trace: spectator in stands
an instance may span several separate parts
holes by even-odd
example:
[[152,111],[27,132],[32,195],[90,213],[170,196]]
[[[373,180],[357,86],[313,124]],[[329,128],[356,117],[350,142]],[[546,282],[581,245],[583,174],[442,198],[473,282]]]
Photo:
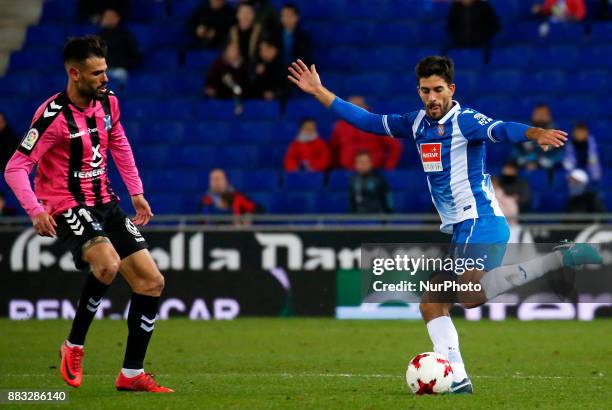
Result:
[[3,192],[0,192],[0,217],[5,216],[15,216],[17,212],[15,208],[10,206],[6,204],[6,201],[5,196]]
[[202,197],[202,213],[209,215],[233,215],[235,224],[247,223],[248,219],[240,218],[242,216],[261,212],[260,207],[253,201],[248,198],[243,194],[237,191],[229,183],[225,172],[221,169],[213,169],[209,175],[209,188],[207,193]]
[[609,20],[612,18],[612,14],[610,11],[611,7],[609,6],[612,4],[612,0],[599,0],[599,5],[597,13],[596,12],[597,19],[602,20]]
[[500,178],[499,179],[499,184],[506,194],[515,198],[521,212],[525,212],[529,211],[531,203],[531,190],[529,182],[519,176],[519,167],[517,163],[511,160],[505,163],[502,169]]
[[607,211],[597,192],[589,188],[589,176],[583,169],[575,169],[568,174],[568,188],[570,197],[566,207],[566,212],[571,213],[602,213]]
[[584,0],[546,0],[542,3],[536,4],[532,7],[532,14],[548,19],[552,22],[581,21],[586,17],[586,6]]
[[[383,168],[387,170],[395,169],[401,157],[403,147],[401,141],[387,136],[379,136],[361,131],[343,120],[339,120],[335,125],[330,138],[329,145],[332,158],[332,167],[353,170],[355,165],[355,159],[358,153],[364,151],[368,152],[373,163],[373,167],[377,169]],[[348,101],[364,109],[368,109],[364,97],[360,96],[351,96]]]
[[384,178],[373,168],[372,159],[367,151],[361,151],[355,158],[355,166],[356,174],[351,177],[349,189],[349,195],[350,209],[352,213],[364,214],[393,213],[392,200],[388,185]]
[[189,22],[189,31],[194,41],[194,46],[200,48],[222,48],[226,43],[230,29],[236,22],[236,10],[224,0],[209,0],[204,2],[194,10]]
[[577,123],[573,129],[571,141],[566,145],[564,159],[563,163],[566,170],[570,171],[577,168],[585,170],[587,173],[592,186],[597,186],[601,179],[602,173],[597,144],[595,138],[590,134],[587,124],[583,123]]
[[4,113],[0,112],[0,172],[4,172],[7,163],[17,148],[19,141],[17,135],[13,131],[8,123],[8,122]]
[[280,20],[282,27],[281,39],[282,51],[282,57],[283,63],[287,66],[298,59],[302,59],[308,65],[313,62],[312,57],[311,41],[309,35],[300,27],[300,12],[297,6],[291,3],[287,3],[282,7]]
[[278,15],[275,7],[271,4],[269,0],[240,0],[240,3],[247,3],[254,7],[255,13],[255,21],[261,25],[262,29],[262,34],[267,37],[271,37],[279,31]]
[[284,159],[284,167],[286,172],[306,171],[317,172],[322,172],[328,170],[330,163],[330,155],[328,146],[323,139],[319,137],[315,120],[310,118],[301,120],[299,133],[293,142],[289,146]]
[[481,0],[462,0],[458,1],[454,1],[451,5],[447,23],[447,28],[451,42],[447,47],[446,51],[451,48],[482,48],[485,62],[489,61],[491,42],[500,29],[500,25],[494,9],[490,2]]
[[529,229],[519,224],[518,217],[520,210],[518,198],[518,195],[509,193],[505,190],[501,183],[500,178],[492,177],[491,179],[497,201],[510,227],[510,234],[509,243],[523,244],[524,243],[533,243],[534,241]]
[[[531,141],[527,141],[516,145],[513,151],[512,157],[520,167],[529,171],[537,169],[544,169],[550,171],[562,167],[563,151],[559,149],[551,149],[544,151]],[[532,112],[531,122],[532,126],[547,129],[553,129],[555,126],[550,108],[547,104],[541,103],[535,106]]]
[[261,24],[255,21],[255,11],[252,5],[248,3],[239,3],[237,11],[237,24],[231,28],[229,38],[231,43],[238,46],[240,54],[248,67],[255,60],[257,53],[257,48],[262,32],[262,28]]
[[286,80],[285,74],[287,70],[280,59],[278,46],[269,40],[262,40],[259,45],[259,52],[257,61],[252,74],[252,80],[253,96],[256,98],[262,98],[269,101],[279,98],[283,91]]
[[105,10],[111,8],[115,10],[124,18],[126,17],[129,10],[129,0],[107,0],[103,1],[97,0],[78,0],[77,7],[77,24],[85,24],[89,23],[98,25]]
[[205,93],[208,97],[221,99],[240,98],[248,93],[248,71],[243,59],[239,51],[237,43],[229,43],[226,47],[222,55],[213,62],[206,78]]
[[128,29],[121,25],[121,16],[117,10],[108,8],[104,11],[101,17],[100,22],[101,29],[98,34],[106,43],[108,47],[108,55],[106,59],[109,68],[108,75],[123,85],[127,80],[129,71],[138,65],[140,61],[140,54],[138,48],[137,42]]

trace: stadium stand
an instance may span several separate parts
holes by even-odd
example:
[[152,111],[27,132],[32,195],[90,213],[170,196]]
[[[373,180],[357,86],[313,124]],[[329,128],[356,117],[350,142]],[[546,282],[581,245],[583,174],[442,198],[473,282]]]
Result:
[[[336,170],[327,175],[282,175],[282,156],[302,117],[316,117],[322,137],[328,138],[334,119],[328,111],[296,93],[283,111],[276,102],[246,101],[241,117],[234,116],[234,102],[205,99],[202,94],[204,73],[218,53],[209,51],[187,51],[182,62],[179,56],[189,42],[184,23],[199,0],[164,1],[134,0],[127,24],[142,48],[145,61],[130,77],[124,90],[119,90],[123,122],[135,151],[147,191],[156,213],[195,213],[208,171],[214,167],[226,168],[239,189],[257,200],[269,212],[296,213],[339,213],[347,210],[346,188],[349,174]],[[528,20],[528,0],[492,0],[504,28],[496,39],[489,65],[483,65],[480,51],[454,50],[449,53],[457,61],[457,99],[495,118],[527,122],[534,103],[548,102],[566,130],[578,120],[588,122],[599,142],[603,165],[612,165],[611,113],[602,102],[609,94],[612,83],[612,23],[588,21],[584,24],[554,25],[546,38],[537,37],[537,24]],[[294,2],[300,5],[304,27],[314,40],[315,60],[325,84],[344,98],[356,93],[364,95],[375,112],[400,112],[414,109],[420,104],[415,94],[412,67],[423,56],[438,52],[446,38],[445,25],[448,3],[427,1],[406,3],[389,0],[304,0]],[[76,0],[46,0],[39,23],[28,28],[23,48],[11,54],[7,74],[0,79],[0,109],[18,132],[25,133],[35,109],[49,94],[61,90],[65,82],[58,51],[66,36],[97,32],[94,26],[76,24]],[[398,171],[385,173],[395,194],[395,212],[428,212],[431,207],[424,177],[418,166],[415,148],[408,140]],[[561,211],[567,199],[565,183],[547,181],[536,171],[525,175],[537,190],[533,211]],[[496,174],[511,149],[489,145],[487,163]],[[111,178],[120,195],[126,195],[117,173],[111,169]],[[612,210],[612,191],[603,192],[608,208]],[[612,178],[612,169],[604,168],[604,182]],[[610,183],[601,183],[604,190],[612,189]],[[279,9],[283,1],[275,0],[271,2]],[[555,181],[564,181],[564,175],[555,175]],[[417,200],[408,193],[419,192]]]

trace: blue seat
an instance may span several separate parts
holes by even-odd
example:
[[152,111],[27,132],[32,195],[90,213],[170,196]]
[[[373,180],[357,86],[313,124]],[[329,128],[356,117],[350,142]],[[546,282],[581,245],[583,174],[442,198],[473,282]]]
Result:
[[225,121],[225,120],[230,121],[237,119],[234,112],[234,103],[231,101],[207,99],[196,103],[195,112],[196,117],[200,120]]
[[63,64],[61,58],[61,53],[56,48],[47,47],[43,48],[30,48],[11,53],[10,60],[10,67],[11,71],[31,70],[35,69],[38,71],[50,71],[61,72],[63,68]]
[[227,144],[231,139],[231,124],[226,122],[219,122],[201,121],[194,124],[187,129],[185,135],[186,141],[193,144],[205,144],[218,145]]
[[320,190],[323,186],[324,174],[320,172],[293,172],[291,173],[285,173],[283,186],[286,191],[315,191]]
[[194,69],[208,70],[212,64],[215,59],[220,56],[219,51],[196,50],[198,51],[190,51],[186,54],[185,65],[186,67]]
[[269,212],[272,213],[283,214],[310,213],[316,213],[316,194],[308,193],[287,193],[282,195],[274,195],[271,200]]
[[341,192],[339,193],[322,193],[318,195],[315,206],[317,213],[327,214],[342,213],[349,213],[349,198],[347,192]]
[[612,68],[612,44],[599,44],[589,47],[583,47],[579,49],[580,55],[581,66],[586,67],[602,69],[605,68]]
[[[551,70],[538,70],[527,75],[522,83],[518,88],[519,92],[526,93],[537,93],[544,92],[553,93],[562,91],[568,85],[565,73],[563,70]],[[575,84],[569,84],[570,87],[575,87]]]
[[[173,70],[178,68],[178,53],[174,50],[160,50],[147,53],[146,58],[146,65],[149,66],[156,71],[163,70]],[[143,67],[146,69],[147,67]]]
[[156,143],[170,145],[175,145],[180,143],[184,140],[183,136],[185,129],[185,124],[178,122],[153,122],[147,129],[147,143]]
[[279,190],[280,183],[279,182],[279,175],[276,170],[264,169],[255,170],[246,172],[243,179],[242,184],[239,189],[250,192],[250,191],[275,192]]
[[41,23],[51,22],[56,23],[61,21],[64,22],[71,22],[75,20],[77,8],[77,0],[48,0],[42,3]]
[[218,151],[215,149],[205,145],[187,145],[172,151],[172,162],[175,167],[203,169],[209,169],[213,167],[218,156]]
[[533,193],[532,202],[532,210],[536,212],[551,213],[562,212],[565,208],[569,199],[567,193],[550,190],[545,190]]
[[575,75],[575,84],[580,84],[580,91],[585,92],[600,92],[604,90],[609,90],[612,84],[612,79],[608,70],[594,69],[592,70],[582,70]]
[[564,46],[552,46],[539,48],[538,52],[534,55],[534,63],[539,67],[555,69],[563,68],[570,69],[574,69],[580,65],[579,56],[579,50],[574,46],[566,45]]
[[148,182],[149,189],[157,193],[163,192],[172,193],[179,193],[195,192],[202,189],[199,174],[190,170],[161,170],[155,171],[151,170],[145,174],[144,177]]
[[138,97],[140,96],[145,97],[160,97],[166,93],[165,82],[160,80],[160,76],[155,74],[134,74],[129,76],[129,78],[125,85],[124,93],[131,96]]
[[193,13],[194,9],[200,5],[201,0],[180,0],[182,1],[172,2],[172,15],[176,17],[187,18]]
[[150,204],[153,211],[157,214],[181,214],[185,212],[183,203],[184,199],[184,196],[179,194],[157,193],[153,194],[149,195],[148,194],[147,199]]
[[406,191],[420,195],[428,192],[428,188],[426,179],[423,175],[423,173],[417,170],[397,170],[393,171],[385,171],[382,173],[392,191]]
[[275,123],[271,121],[242,121],[232,124],[231,133],[231,142],[239,144],[259,144],[263,146],[271,140],[274,131]]
[[383,47],[376,47],[364,53],[364,57],[360,64],[360,68],[370,71],[374,71],[378,70],[385,71],[390,71],[405,72],[408,60],[408,56],[404,47],[388,46]]
[[26,47],[41,47],[45,46],[52,47],[61,47],[66,40],[66,31],[63,25],[51,24],[46,24],[42,25],[37,25],[28,27],[26,37]]
[[493,68],[512,69],[525,68],[529,67],[533,59],[535,52],[533,47],[525,46],[512,46],[510,47],[506,47],[494,48],[492,51],[490,65]]
[[133,146],[135,158],[137,164],[142,164],[143,168],[153,168],[166,167],[171,161],[169,160],[170,156],[170,150],[164,145],[150,145],[145,142],[145,143],[138,144]]
[[176,95],[180,95],[186,97],[203,97],[204,75],[200,70],[179,70],[172,72],[174,74],[167,78],[168,89]]
[[612,37],[612,23],[608,22],[603,22],[599,23],[593,23],[591,26],[591,40],[594,42],[609,43],[609,41]]
[[271,167],[279,169],[283,169],[284,159],[287,149],[287,145],[275,145],[271,146],[266,146],[259,150],[258,163],[258,167],[262,168]]
[[297,100],[289,100],[284,114],[286,119],[292,122],[298,122],[302,119],[307,117],[321,119],[325,120],[331,117],[330,112],[318,102],[311,99],[301,100],[295,99]]
[[191,121],[194,116],[194,111],[195,101],[188,99],[175,99],[167,99],[163,105],[163,114],[162,118],[169,120],[176,120]]
[[163,110],[159,105],[158,101],[147,99],[131,99],[123,102],[121,106],[122,118],[133,120],[137,119],[148,120],[152,118],[156,118],[159,116],[156,115],[158,110]]
[[139,23],[130,23],[126,27],[132,35],[137,43],[138,47],[141,51],[147,50],[151,48],[156,45],[155,40],[155,35],[156,31],[161,31],[165,32],[165,27],[163,30],[159,30],[159,28],[151,25]]
[[267,192],[246,192],[248,198],[253,201],[262,208],[264,213],[268,212],[270,208],[271,201],[274,194],[271,194]]
[[447,54],[454,59],[455,64],[459,67],[473,69],[481,69],[484,64],[484,58],[482,49],[453,49]]
[[493,90],[497,93],[506,93],[510,94],[515,93],[519,93],[523,87],[524,81],[521,71],[517,70],[495,70],[488,73],[484,79],[484,85],[485,89]]
[[394,79],[391,75],[385,72],[376,72],[374,73],[359,74],[350,76],[345,79],[345,86],[351,93],[364,94],[369,96],[380,95],[387,95],[392,93],[396,86]]
[[260,121],[267,120],[276,120],[279,116],[279,107],[277,102],[271,101],[245,101],[243,104],[243,111],[241,115],[241,120],[256,120]]
[[238,146],[224,147],[218,149],[215,157],[212,162],[215,166],[226,169],[254,169],[258,158],[258,147],[254,146],[236,145]]
[[131,143],[139,141],[141,137],[141,126],[140,122],[134,121],[122,121],[121,123],[124,129],[126,135]]
[[333,191],[347,191],[349,188],[350,178],[353,172],[344,170],[333,170],[329,175],[327,185],[328,190]]

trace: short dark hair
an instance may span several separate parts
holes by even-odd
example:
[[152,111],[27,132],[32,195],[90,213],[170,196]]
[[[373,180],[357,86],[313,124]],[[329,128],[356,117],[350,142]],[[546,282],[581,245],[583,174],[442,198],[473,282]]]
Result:
[[582,129],[588,131],[589,129],[588,124],[582,121],[579,121],[581,122],[577,122],[574,126],[574,129]]
[[366,150],[360,150],[356,153],[355,158],[357,158],[362,156],[366,156],[370,158],[371,158],[370,152]]
[[87,36],[79,37],[71,37],[65,44],[62,53],[64,63],[69,61],[82,62],[91,57],[107,58],[107,46],[104,40],[98,36],[92,35]]
[[316,124],[316,120],[314,118],[310,117],[305,117],[300,120],[300,128],[301,128],[308,122],[312,122]]
[[287,2],[289,3],[285,3],[282,7],[283,9],[286,8],[292,10],[295,14],[299,16],[300,15],[300,11],[297,5],[293,3]]
[[435,75],[439,76],[445,80],[449,85],[453,83],[454,79],[454,64],[452,58],[445,56],[428,56],[419,61],[415,68],[415,73],[418,82],[422,78],[426,78]]

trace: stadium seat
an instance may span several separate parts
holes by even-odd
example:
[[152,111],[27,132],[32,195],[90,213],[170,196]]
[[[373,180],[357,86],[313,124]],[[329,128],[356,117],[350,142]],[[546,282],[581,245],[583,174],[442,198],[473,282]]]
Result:
[[230,101],[206,99],[196,103],[195,114],[198,120],[227,121],[232,121],[236,119],[234,102]]
[[124,94],[134,97],[160,97],[165,94],[165,82],[161,80],[160,76],[155,74],[134,74],[129,76],[129,78],[125,85]]
[[278,119],[279,115],[279,104],[275,101],[264,101],[252,100],[243,102],[243,111],[239,119],[246,121],[250,120],[265,121],[263,120],[272,121]]
[[235,146],[226,146],[218,149],[215,156],[211,161],[211,163],[218,167],[226,169],[253,169],[256,164],[258,156],[258,147],[254,145],[250,146],[246,145],[237,145]]
[[495,90],[495,93],[516,94],[524,87],[524,79],[520,70],[494,70],[487,73],[481,81],[480,85],[490,90]]
[[190,145],[188,146],[177,147],[177,149],[171,152],[172,163],[174,167],[190,168],[203,170],[214,166],[214,161],[219,155],[217,150],[205,145]]
[[36,25],[28,27],[26,37],[26,48],[35,47],[55,47],[56,53],[66,40],[66,31],[63,25],[53,24],[46,24],[42,25]]
[[283,188],[287,191],[315,191],[320,190],[323,186],[324,174],[320,172],[292,172],[284,174]]
[[185,193],[203,191],[203,185],[200,180],[203,179],[203,175],[192,170],[165,170],[149,170],[143,177],[148,183],[149,189],[156,193]]
[[309,213],[316,213],[316,194],[308,193],[285,193],[281,194],[273,195],[270,202],[270,213],[286,214]]
[[392,191],[405,191],[410,192],[416,195],[419,194],[428,194],[429,192],[426,179],[422,172],[410,170],[397,170],[393,171],[384,171],[383,174],[389,186]]
[[339,169],[331,171],[328,177],[327,187],[329,191],[341,191],[343,192],[349,190],[350,178],[353,173],[352,171],[341,170]]
[[186,141],[192,144],[200,144],[221,145],[226,144],[232,136],[232,123],[222,122],[199,121],[199,122],[194,123],[186,129],[185,136]]
[[210,67],[213,61],[220,55],[220,51],[197,50],[190,51],[186,54],[185,63],[185,67],[193,69],[198,69],[202,70],[202,76],[206,73]]
[[510,46],[495,48],[492,51],[490,65],[492,68],[505,69],[515,69],[526,68],[530,66],[535,54],[535,48],[528,46]]
[[179,194],[159,193],[153,193],[155,194],[147,195],[147,199],[155,213],[160,214],[181,214],[185,212],[184,209],[183,201],[185,197]]
[[147,143],[174,145],[179,144],[183,142],[183,136],[185,129],[184,123],[179,122],[155,122],[148,127],[147,138]]
[[276,145],[263,147],[259,149],[258,160],[258,166],[261,168],[268,168],[272,167],[278,169],[283,169],[284,163],[284,157],[287,151],[287,147],[284,143],[280,145]]
[[244,190],[245,192],[256,191],[261,191],[274,192],[278,191],[280,186],[279,179],[279,172],[275,170],[265,169],[260,169],[253,171],[244,171],[244,176],[242,181],[242,185],[235,185],[238,190]]
[[605,43],[609,44],[609,42],[612,37],[612,23],[608,22],[596,22],[591,25],[590,30],[590,35],[591,41],[601,43]]
[[145,142],[144,143],[134,144],[133,148],[136,164],[141,165],[145,168],[149,168],[158,169],[166,166],[173,161],[170,157],[170,152],[165,145],[150,145]]
[[41,23],[71,22],[75,20],[77,8],[77,0],[47,0],[42,3]]
[[340,192],[328,193],[322,192],[317,197],[315,205],[317,213],[327,214],[344,213],[349,213],[349,198],[347,192]]

